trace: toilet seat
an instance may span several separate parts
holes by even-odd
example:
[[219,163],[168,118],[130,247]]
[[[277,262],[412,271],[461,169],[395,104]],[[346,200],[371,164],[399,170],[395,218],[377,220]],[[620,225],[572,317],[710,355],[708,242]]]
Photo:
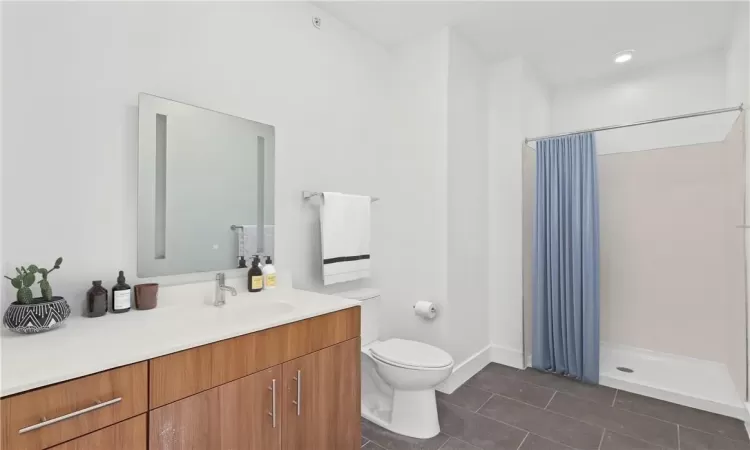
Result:
[[373,344],[370,348],[370,353],[372,357],[382,362],[393,366],[416,370],[441,370],[454,364],[452,358],[448,353],[441,349],[425,343],[409,340],[393,338]]

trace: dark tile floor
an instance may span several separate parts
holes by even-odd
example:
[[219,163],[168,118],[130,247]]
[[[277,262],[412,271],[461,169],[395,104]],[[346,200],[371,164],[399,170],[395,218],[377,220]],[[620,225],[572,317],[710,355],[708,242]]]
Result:
[[565,378],[528,369],[524,371],[496,364],[491,364],[450,395],[438,393],[438,410],[442,433],[430,440],[420,440],[397,435],[367,421],[362,421],[362,448],[369,450],[664,450],[750,450],[750,442],[742,421],[602,386],[587,385]]

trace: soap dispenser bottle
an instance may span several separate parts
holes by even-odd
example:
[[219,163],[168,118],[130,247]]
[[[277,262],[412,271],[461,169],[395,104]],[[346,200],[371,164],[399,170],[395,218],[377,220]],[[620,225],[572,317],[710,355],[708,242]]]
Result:
[[260,292],[263,288],[263,273],[259,266],[260,260],[258,256],[255,256],[252,262],[252,265],[248,272],[248,288],[249,292]]
[[112,313],[123,313],[129,311],[131,308],[131,295],[132,291],[130,285],[126,284],[125,276],[123,271],[119,271],[119,275],[117,279],[117,284],[112,289]]
[[272,289],[276,287],[276,270],[273,265],[271,257],[267,255],[266,259],[266,263],[262,269],[263,277],[264,289]]

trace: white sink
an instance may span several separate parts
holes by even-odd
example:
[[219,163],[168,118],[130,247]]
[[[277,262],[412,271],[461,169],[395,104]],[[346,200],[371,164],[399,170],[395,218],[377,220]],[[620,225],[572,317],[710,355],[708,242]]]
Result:
[[289,303],[281,301],[255,298],[254,294],[248,293],[243,293],[236,296],[227,295],[225,305],[220,308],[224,309],[235,310],[239,314],[248,314],[267,317],[273,315],[282,315],[292,312],[296,307]]
[[243,309],[250,313],[268,316],[285,314],[293,311],[295,307],[289,303],[278,301],[258,301],[248,300],[247,304],[242,306]]

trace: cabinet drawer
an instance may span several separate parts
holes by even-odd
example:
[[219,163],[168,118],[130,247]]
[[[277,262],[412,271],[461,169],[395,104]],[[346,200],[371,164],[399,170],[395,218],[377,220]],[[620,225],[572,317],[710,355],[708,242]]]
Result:
[[143,413],[147,411],[148,370],[146,362],[142,362],[9,397],[2,400],[2,448],[17,450],[41,450],[78,437]]
[[211,388],[211,372],[212,362],[211,345],[206,345],[152,359],[149,366],[150,394],[149,409],[154,409],[167,404]]
[[284,351],[286,334],[285,329],[297,325],[292,324],[284,326],[273,328],[223,341],[218,342],[212,345],[212,385],[217,386],[240,378],[279,364],[285,361]]
[[358,306],[340,311],[315,317],[292,324],[286,329],[286,341],[285,362],[360,336],[360,307]]
[[49,450],[147,450],[147,415],[143,414],[100,430],[87,435],[54,447]]

